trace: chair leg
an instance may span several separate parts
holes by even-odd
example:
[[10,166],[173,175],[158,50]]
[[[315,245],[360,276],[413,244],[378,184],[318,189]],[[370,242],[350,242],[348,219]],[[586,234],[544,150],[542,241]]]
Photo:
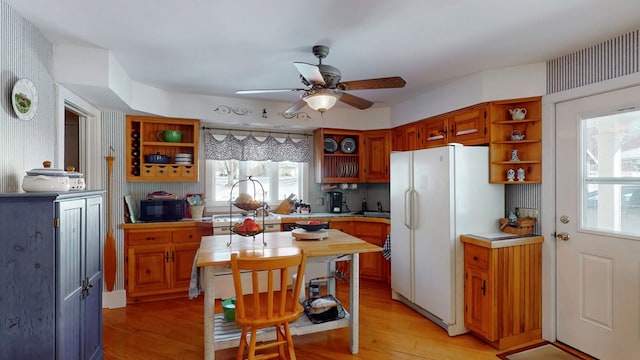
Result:
[[275,325],[276,336],[276,340],[279,344],[278,345],[278,349],[279,355],[281,359],[286,359],[286,356],[283,340],[286,340],[283,330],[283,325],[285,324],[279,324]]
[[256,329],[252,327],[251,332],[251,337],[250,341],[249,346],[248,360],[254,360],[256,355],[255,353],[256,349],[257,335],[257,331]]
[[242,328],[241,338],[240,338],[238,350],[236,359],[239,360],[244,360],[244,351],[246,347],[247,342],[246,339],[247,332],[247,328]]
[[284,323],[284,327],[285,335],[287,342],[288,346],[288,350],[290,358],[290,360],[296,360],[296,358],[293,341],[290,330],[289,323]]

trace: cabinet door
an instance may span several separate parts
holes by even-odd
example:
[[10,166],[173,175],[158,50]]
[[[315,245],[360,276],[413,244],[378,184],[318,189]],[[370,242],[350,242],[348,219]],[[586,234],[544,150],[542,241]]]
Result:
[[422,145],[420,141],[420,122],[414,122],[393,129],[392,136],[392,150],[397,151],[405,151],[416,150],[422,148]]
[[424,131],[424,146],[427,148],[442,146],[446,145],[448,142],[448,120],[447,116],[438,116],[423,121]]
[[185,289],[183,290],[188,290],[190,283],[192,272],[192,268],[195,255],[199,247],[199,242],[197,243],[185,243],[175,244],[171,250],[172,274],[172,287],[176,290]]
[[171,247],[167,245],[146,245],[144,246],[131,246],[128,250],[128,287],[127,291],[134,295],[139,295],[143,293],[160,293],[170,288],[170,255]]
[[329,226],[332,229],[336,229],[348,234],[352,235],[353,233],[352,226],[352,222],[350,221],[330,221]]
[[83,299],[83,290],[86,280],[83,269],[85,265],[84,245],[85,241],[85,199],[73,199],[75,200],[59,201],[58,206],[58,216],[59,221],[57,245],[58,283],[58,296],[56,309],[57,325],[56,333],[57,351],[57,358],[64,359],[82,359],[81,332],[83,327],[81,314],[84,308]]
[[[383,265],[385,260],[379,252],[373,253],[363,253],[359,255],[360,263],[360,277],[376,280],[386,280],[385,273],[386,268]],[[382,247],[386,237],[385,229],[387,224],[353,221],[354,235],[355,236],[372,244]]]
[[85,250],[86,262],[85,270],[87,281],[86,290],[84,294],[84,313],[82,313],[84,334],[84,355],[83,359],[102,359],[103,355],[102,344],[102,256],[101,238],[103,240],[103,223],[102,218],[103,208],[102,197],[87,198],[86,219],[86,252]]
[[386,130],[382,131],[370,131],[365,134],[365,145],[366,151],[364,156],[365,158],[365,181],[377,183],[389,182],[390,178],[389,168],[390,154],[390,132]]
[[466,145],[474,145],[485,144],[489,142],[488,136],[487,117],[487,104],[483,104],[455,112],[449,119],[449,142],[457,142]]
[[465,277],[464,281],[465,287],[465,326],[471,330],[491,341],[497,340],[491,334],[492,315],[489,296],[489,277],[487,271],[474,268],[470,266],[465,266]]

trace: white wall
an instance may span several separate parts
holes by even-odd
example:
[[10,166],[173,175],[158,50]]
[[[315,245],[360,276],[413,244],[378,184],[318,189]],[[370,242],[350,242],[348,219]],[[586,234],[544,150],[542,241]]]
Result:
[[408,100],[392,108],[391,117],[391,128],[422,119],[488,101],[526,97],[539,96],[546,94],[546,63],[531,64],[491,70],[475,74],[453,81],[430,90],[419,96]]

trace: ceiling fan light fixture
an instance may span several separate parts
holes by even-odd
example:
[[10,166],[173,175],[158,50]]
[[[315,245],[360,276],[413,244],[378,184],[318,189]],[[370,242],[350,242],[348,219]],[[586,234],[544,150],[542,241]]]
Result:
[[327,89],[308,90],[303,99],[307,104],[311,108],[321,113],[323,113],[333,107],[341,96],[343,94],[340,92]]

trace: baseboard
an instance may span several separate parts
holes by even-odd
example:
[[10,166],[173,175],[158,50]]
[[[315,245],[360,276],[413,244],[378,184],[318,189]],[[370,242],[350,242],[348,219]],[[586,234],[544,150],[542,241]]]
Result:
[[117,291],[105,292],[102,293],[102,307],[110,309],[121,308],[126,307],[126,290],[115,290]]

